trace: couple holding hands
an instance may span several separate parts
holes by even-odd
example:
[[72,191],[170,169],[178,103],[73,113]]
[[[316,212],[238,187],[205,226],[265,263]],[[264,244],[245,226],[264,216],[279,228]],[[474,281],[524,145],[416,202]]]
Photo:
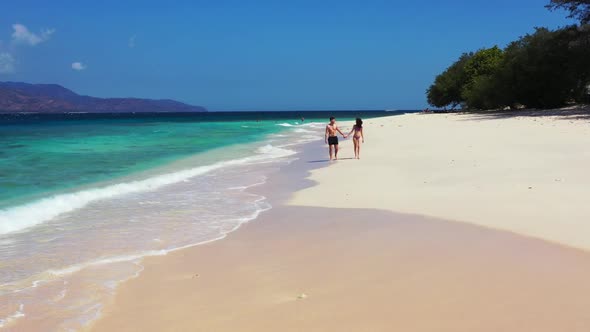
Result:
[[354,133],[353,138],[355,157],[355,159],[360,159],[360,148],[361,142],[364,143],[363,122],[361,118],[356,118],[356,123],[348,135],[345,135],[336,124],[336,120],[334,117],[330,117],[330,123],[326,126],[325,135],[325,141],[329,146],[330,161],[334,160],[338,160],[339,143],[338,140],[337,133],[340,133],[345,139]]

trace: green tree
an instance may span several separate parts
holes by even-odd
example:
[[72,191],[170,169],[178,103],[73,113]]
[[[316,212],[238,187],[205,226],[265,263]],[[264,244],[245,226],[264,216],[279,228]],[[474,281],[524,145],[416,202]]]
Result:
[[575,30],[572,26],[565,29],[570,36],[575,35],[575,38],[570,39],[569,48],[571,52],[570,57],[571,64],[578,72],[578,81],[575,90],[575,99],[581,101],[590,102],[590,10],[590,0],[552,0],[546,7],[551,10],[565,9],[569,12],[568,17],[576,19],[580,21],[580,25]]
[[546,7],[551,10],[564,9],[570,12],[568,18],[573,18],[579,20],[581,24],[585,24],[590,23],[590,0],[552,0]]
[[430,87],[427,92],[428,103],[438,108],[448,106],[455,107],[460,104],[464,104],[471,108],[480,108],[493,107],[490,101],[490,94],[491,90],[483,87],[490,86],[490,77],[495,73],[502,58],[503,51],[495,45],[494,47],[480,50],[474,53],[464,53],[460,58],[441,74],[436,77],[435,81]]
[[469,60],[465,66],[465,71],[466,81],[462,88],[461,95],[463,100],[469,108],[480,108],[478,109],[493,108],[499,106],[494,88],[496,84],[494,77],[498,70],[503,59],[504,53],[499,47],[495,46],[494,47],[477,51]]
[[572,94],[571,98],[579,102],[590,102],[590,24],[568,27],[563,30],[564,38],[567,38],[568,42],[568,65],[568,72],[573,78]]
[[448,106],[455,107],[463,102],[461,94],[464,86],[467,81],[467,77],[465,71],[465,66],[473,55],[472,53],[464,53],[460,58],[441,74],[436,77],[434,82],[427,91],[427,99],[429,104],[436,107],[444,107]]
[[590,0],[582,1],[568,1],[554,0],[549,7],[553,9],[568,8],[572,16],[580,19],[582,24],[569,26],[555,30],[544,28],[536,28],[534,33],[526,35],[511,43],[503,50],[497,47],[482,49],[474,53],[465,54],[444,72],[438,76],[427,92],[429,103],[437,107],[461,104],[473,109],[488,109],[520,105],[537,108],[550,108],[559,107],[569,103],[590,102],[590,24],[583,24],[589,21]]
[[584,48],[580,49],[574,45],[579,36],[576,26],[553,31],[543,28],[537,28],[534,34],[528,34],[511,44],[505,49],[504,58],[494,78],[496,83],[494,87],[499,95],[501,94],[499,102],[508,105],[519,103],[528,107],[545,108],[560,107],[570,101],[579,100],[588,81],[589,68],[583,65],[588,63],[588,58],[584,58]]

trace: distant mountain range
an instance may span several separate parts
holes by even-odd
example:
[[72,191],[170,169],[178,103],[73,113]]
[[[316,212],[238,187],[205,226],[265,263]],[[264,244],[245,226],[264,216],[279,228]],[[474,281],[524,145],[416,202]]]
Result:
[[111,112],[115,113],[124,112],[207,112],[204,107],[185,104],[177,101],[164,99],[160,100],[133,98],[100,98],[80,95],[57,84],[32,84],[17,82],[0,82],[0,112],[38,112],[49,113],[72,112]]

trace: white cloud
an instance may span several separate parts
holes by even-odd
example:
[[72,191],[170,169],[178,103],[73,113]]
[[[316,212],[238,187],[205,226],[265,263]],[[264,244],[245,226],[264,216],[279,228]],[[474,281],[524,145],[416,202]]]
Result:
[[48,40],[55,31],[55,29],[46,29],[42,30],[39,35],[28,30],[26,26],[17,23],[12,26],[14,30],[12,37],[15,42],[27,44],[33,46]]
[[9,53],[3,52],[5,53],[0,53],[0,74],[10,73],[14,72],[15,68],[15,60],[13,56]]
[[134,48],[135,46],[136,35],[134,35],[129,38],[128,45],[130,48]]
[[71,68],[74,70],[79,71],[84,70],[88,67],[86,65],[80,62],[74,62],[71,64]]

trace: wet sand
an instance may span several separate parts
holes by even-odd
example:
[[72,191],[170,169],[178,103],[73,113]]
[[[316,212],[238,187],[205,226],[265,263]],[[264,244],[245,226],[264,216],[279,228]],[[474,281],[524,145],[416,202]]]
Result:
[[278,208],[225,240],[146,261],[146,269],[139,278],[124,285],[104,318],[96,326],[95,331],[419,331],[527,331],[536,332],[575,331],[584,332],[590,330],[590,256],[586,253],[503,232],[484,230],[478,227],[380,211],[312,208]]

